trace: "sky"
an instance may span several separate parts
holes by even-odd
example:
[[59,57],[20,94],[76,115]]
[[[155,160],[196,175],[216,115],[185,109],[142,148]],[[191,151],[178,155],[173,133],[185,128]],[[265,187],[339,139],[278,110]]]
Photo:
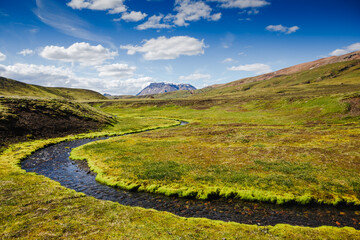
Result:
[[42,86],[84,88],[114,95],[133,95],[152,82],[188,83],[199,89],[210,85],[224,83],[277,70],[297,64],[322,58],[360,50],[360,0],[354,0],[112,0],[0,0],[0,76]]

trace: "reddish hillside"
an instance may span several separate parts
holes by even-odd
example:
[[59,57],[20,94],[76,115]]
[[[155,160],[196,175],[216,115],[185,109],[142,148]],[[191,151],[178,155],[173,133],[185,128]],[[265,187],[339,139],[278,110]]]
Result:
[[212,88],[219,88],[223,87],[236,86],[245,83],[255,82],[265,80],[284,75],[287,75],[295,73],[306,70],[310,70],[319,67],[329,64],[347,61],[353,60],[360,59],[360,51],[356,51],[351,53],[340,56],[334,56],[320,59],[310,62],[300,64],[286,68],[273,72],[261,75],[254,77],[246,78],[235,81],[225,84],[220,84],[209,86]]

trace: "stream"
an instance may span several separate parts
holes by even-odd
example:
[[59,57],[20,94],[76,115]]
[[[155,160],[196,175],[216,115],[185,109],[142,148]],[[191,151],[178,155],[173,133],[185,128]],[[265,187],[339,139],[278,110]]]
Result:
[[[21,167],[28,172],[35,172],[58,182],[63,186],[96,198],[98,199],[114,201],[124,205],[155,209],[161,211],[166,211],[184,217],[199,217],[217,220],[230,221],[246,224],[267,225],[275,225],[281,223],[302,226],[316,227],[324,225],[340,227],[347,226],[360,230],[360,208],[357,206],[339,206],[319,205],[315,204],[311,205],[298,205],[294,204],[284,205],[278,205],[269,203],[253,202],[248,202],[237,199],[226,199],[222,198],[213,200],[204,200],[169,197],[161,195],[144,192],[131,192],[107,186],[99,183],[95,180],[96,174],[91,171],[87,165],[87,161],[75,161],[68,159],[72,149],[85,144],[108,138],[104,138],[84,139],[63,142],[40,149],[25,159],[21,163]],[[182,122],[181,125],[187,124]]]

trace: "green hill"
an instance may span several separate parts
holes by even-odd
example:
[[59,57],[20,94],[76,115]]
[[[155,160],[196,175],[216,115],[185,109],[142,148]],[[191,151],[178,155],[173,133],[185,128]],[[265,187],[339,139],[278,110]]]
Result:
[[0,77],[0,96],[13,97],[15,96],[22,97],[51,98],[64,98],[70,100],[97,100],[105,99],[107,98],[97,92],[90,90],[80,89],[64,88],[48,87],[44,87],[36,85],[28,84],[14,80],[6,78]]
[[206,89],[190,97],[192,98],[245,98],[277,96],[285,95],[290,96],[298,96],[302,97],[309,96],[315,96],[354,92],[355,91],[360,91],[360,60],[351,60],[351,61],[329,64],[324,66],[287,75],[281,75],[268,79],[257,81],[240,83],[238,82],[233,82],[219,87]]
[[0,153],[2,147],[14,142],[62,136],[97,130],[102,127],[113,123],[114,121],[110,116],[91,107],[83,103],[76,102],[63,99],[35,99],[15,97],[17,98],[4,97],[0,99]]

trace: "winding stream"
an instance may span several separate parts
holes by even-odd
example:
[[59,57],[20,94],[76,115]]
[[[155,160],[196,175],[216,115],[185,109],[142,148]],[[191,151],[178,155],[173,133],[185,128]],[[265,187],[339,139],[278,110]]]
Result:
[[[264,225],[274,225],[280,223],[284,223],[294,225],[315,227],[323,225],[336,226],[340,227],[347,226],[360,230],[360,208],[353,206],[341,206],[335,207],[331,206],[311,205],[304,206],[298,205],[280,205],[265,203],[247,202],[235,199],[219,199],[208,201],[193,199],[187,199],[153,194],[145,192],[131,192],[114,188],[98,183],[95,179],[96,175],[88,168],[86,161],[75,161],[68,159],[72,149],[90,142],[96,141],[107,138],[96,138],[94,139],[83,139],[59,143],[39,150],[21,162],[21,167],[27,171],[43,175],[57,181],[62,185],[66,187],[93,197],[103,200],[109,200],[125,205],[156,209],[157,210],[170,212],[183,217],[201,217],[218,220],[238,222],[238,223]],[[187,124],[182,121],[182,125]]]

